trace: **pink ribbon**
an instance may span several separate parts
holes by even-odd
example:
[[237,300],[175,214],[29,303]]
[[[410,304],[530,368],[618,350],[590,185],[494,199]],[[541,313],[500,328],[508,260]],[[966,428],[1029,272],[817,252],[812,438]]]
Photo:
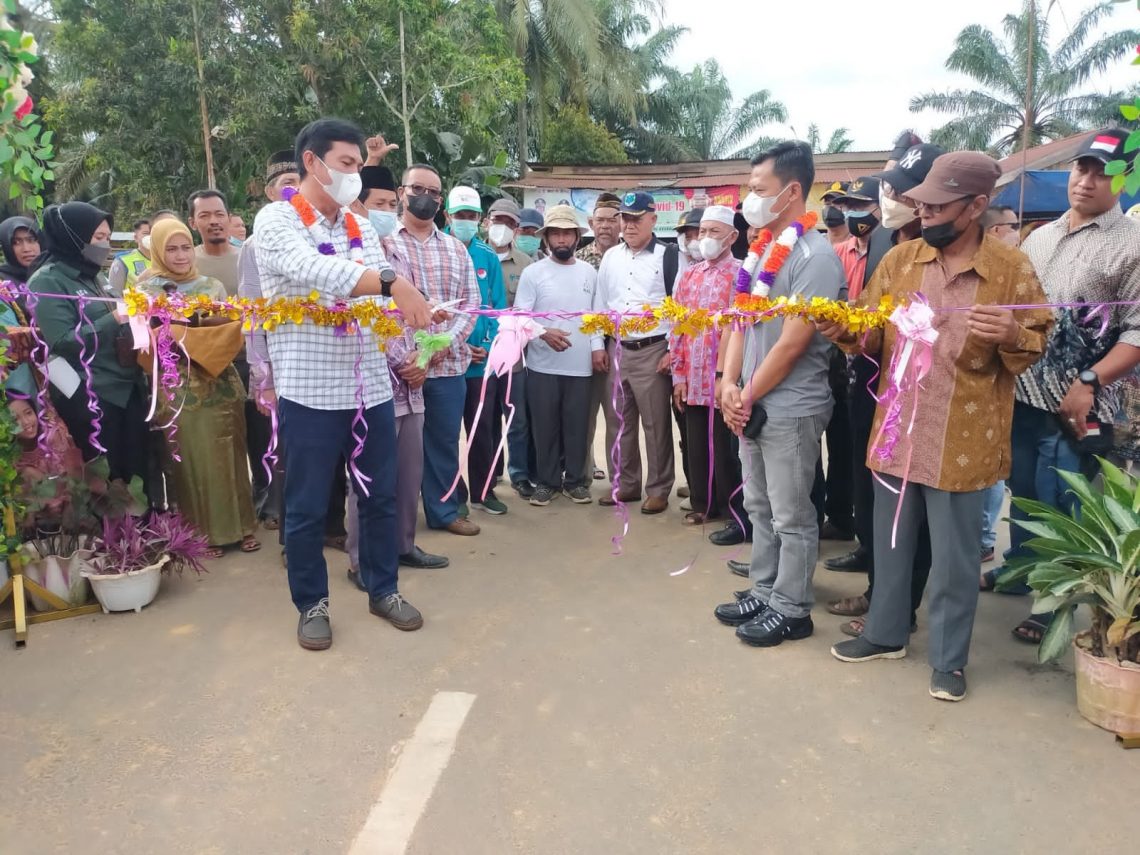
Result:
[[[612,537],[613,550],[611,554],[618,555],[622,554],[622,542],[628,534],[630,523],[630,515],[627,505],[620,499],[619,490],[622,458],[621,453],[621,440],[625,429],[624,410],[625,396],[620,369],[622,347],[619,339],[615,339],[613,363],[611,369],[613,376],[613,389],[611,397],[611,405],[616,415],[618,427],[614,444],[610,451],[613,476],[611,484],[611,497],[614,502],[615,513],[622,525],[621,533]],[[620,317],[615,313],[613,317],[616,328],[620,328]]]

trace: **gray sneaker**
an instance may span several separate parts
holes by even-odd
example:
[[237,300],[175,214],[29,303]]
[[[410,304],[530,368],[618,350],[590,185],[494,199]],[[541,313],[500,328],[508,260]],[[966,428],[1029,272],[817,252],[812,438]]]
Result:
[[584,486],[580,486],[562,490],[563,494],[573,502],[579,504],[587,504],[592,503],[593,499],[588,488]]
[[298,642],[302,648],[309,650],[323,650],[331,647],[332,637],[328,605],[328,598],[324,598],[300,615],[297,634]]
[[900,659],[906,657],[906,647],[887,647],[874,644],[861,635],[848,641],[839,642],[831,647],[831,654],[837,659],[844,662],[855,663],[871,661],[882,659]]
[[405,631],[412,631],[417,630],[423,626],[423,618],[421,613],[398,593],[394,593],[379,599],[370,599],[370,610],[372,614],[387,620],[396,628]]
[[963,671],[943,672],[933,669],[929,692],[932,698],[946,701],[955,702],[963,700],[966,694],[966,681]]
[[554,491],[550,488],[546,486],[537,486],[534,494],[529,500],[529,504],[533,506],[542,507],[548,506],[555,497]]

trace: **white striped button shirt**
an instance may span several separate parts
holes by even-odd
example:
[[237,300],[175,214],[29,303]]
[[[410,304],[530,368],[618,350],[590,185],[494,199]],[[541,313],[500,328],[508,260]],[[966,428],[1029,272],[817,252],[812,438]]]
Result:
[[[359,404],[356,368],[359,359],[364,407],[372,407],[392,398],[386,357],[373,333],[368,332],[338,336],[332,327],[319,327],[307,319],[300,324],[283,323],[267,334],[276,395],[315,410],[355,410]],[[321,239],[334,245],[336,256],[320,255],[313,235],[287,201],[269,204],[255,217],[256,257],[262,293],[269,301],[278,298],[307,298],[315,290],[323,306],[347,299],[367,268],[382,270],[389,267],[375,232],[366,218],[356,217],[362,234],[364,267],[349,259],[349,241],[342,213],[331,224],[318,212],[316,229]]]
[[[470,254],[459,240],[434,228],[427,240],[421,243],[401,223],[395,232],[384,241],[390,247],[393,266],[431,300],[442,303],[460,300],[462,305],[474,307],[483,303]],[[439,361],[428,367],[427,378],[463,376],[471,363],[471,352],[466,340],[474,328],[476,316],[457,312],[449,321],[432,327],[433,332],[451,332],[452,344]]]

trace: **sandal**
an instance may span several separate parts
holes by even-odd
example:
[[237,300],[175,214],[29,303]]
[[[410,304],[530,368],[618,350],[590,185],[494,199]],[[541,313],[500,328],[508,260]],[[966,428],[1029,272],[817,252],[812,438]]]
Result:
[[1035,616],[1030,616],[1011,631],[1014,638],[1024,643],[1039,645],[1051,624],[1051,620],[1047,621]]
[[860,637],[865,627],[865,620],[861,617],[857,617],[841,625],[840,630],[845,634],[854,637]]
[[280,521],[278,517],[266,517],[260,522],[263,528],[268,531],[277,531],[280,527]]
[[208,546],[204,556],[207,560],[216,560],[222,558],[225,550],[221,547],[213,546]]
[[996,569],[990,569],[981,574],[979,582],[979,592],[991,592],[995,590],[997,573]]
[[251,535],[242,539],[239,549],[244,553],[254,553],[261,549],[261,543]]
[[337,535],[335,536],[326,536],[324,540],[324,546],[344,552],[346,552],[347,535]]
[[683,524],[692,526],[704,525],[707,520],[706,515],[702,513],[694,511],[686,514],[683,519]]
[[829,613],[841,616],[857,617],[866,614],[869,609],[869,601],[863,594],[855,597],[848,597],[829,603],[826,608]]

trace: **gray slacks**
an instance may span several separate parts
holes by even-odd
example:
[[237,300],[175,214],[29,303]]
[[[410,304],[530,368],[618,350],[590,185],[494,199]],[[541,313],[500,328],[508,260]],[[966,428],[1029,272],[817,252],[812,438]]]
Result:
[[[876,479],[874,510],[875,588],[863,635],[868,641],[881,646],[903,647],[908,643],[911,608],[911,579],[919,527],[924,517],[929,526],[933,554],[926,596],[929,619],[929,663],[934,670],[949,672],[966,667],[978,596],[978,539],[985,491],[949,492],[918,484],[907,484],[899,515],[895,547],[890,544],[899,497]],[[902,479],[880,475],[893,489],[898,490]]]
[[742,437],[740,444],[744,489],[744,505],[752,524],[753,542],[749,576],[753,595],[787,618],[800,618],[809,615],[814,601],[812,580],[818,557],[818,520],[811,498],[816,465],[820,455],[820,438],[830,418],[830,406],[825,413],[802,417],[781,417],[769,415],[757,441]]
[[600,372],[595,372],[591,378],[591,393],[588,407],[586,471],[592,476],[593,471],[598,467],[595,457],[594,448],[598,413],[605,410],[604,401],[607,395],[607,374]]
[[[662,341],[638,350],[621,347],[620,343],[612,342],[608,347],[611,364],[604,401],[607,427],[607,454],[611,455],[619,430],[618,419],[613,404],[615,349],[621,348],[620,361],[621,387],[618,397],[624,423],[620,438],[621,472],[610,472],[610,484],[617,475],[619,496],[639,496],[642,488],[642,463],[639,438],[639,422],[644,431],[647,457],[645,495],[667,499],[673,487],[675,474],[671,408],[672,386],[671,375],[656,372],[657,365],[667,351],[667,342]],[[612,458],[607,467],[612,470]]]
[[550,374],[527,369],[527,402],[536,456],[536,470],[534,474],[538,484],[556,491],[582,486],[589,486],[592,482],[592,471],[586,471],[586,439],[588,420],[587,408],[589,401],[592,378]]

